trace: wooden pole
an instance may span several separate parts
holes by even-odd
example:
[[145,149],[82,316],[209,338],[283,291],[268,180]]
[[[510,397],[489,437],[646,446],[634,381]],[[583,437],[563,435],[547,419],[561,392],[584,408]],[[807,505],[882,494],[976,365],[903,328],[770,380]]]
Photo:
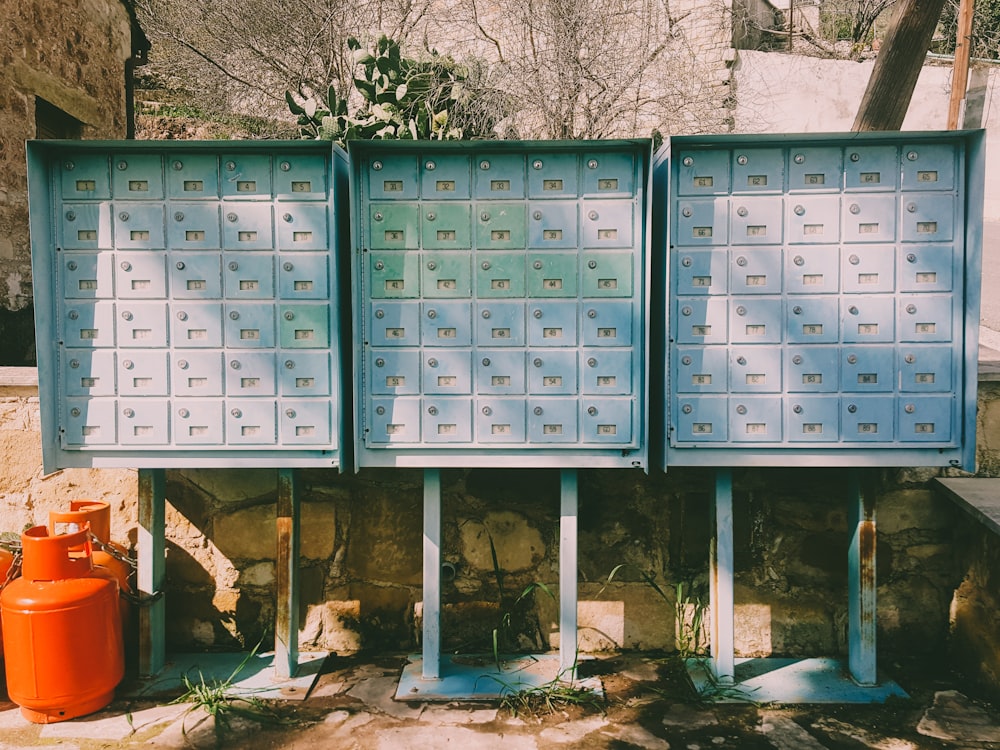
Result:
[[971,38],[974,4],[974,0],[961,0],[960,5],[957,26],[951,92],[949,107],[947,129],[954,130],[959,128],[962,104],[966,97],[966,93],[971,52]]

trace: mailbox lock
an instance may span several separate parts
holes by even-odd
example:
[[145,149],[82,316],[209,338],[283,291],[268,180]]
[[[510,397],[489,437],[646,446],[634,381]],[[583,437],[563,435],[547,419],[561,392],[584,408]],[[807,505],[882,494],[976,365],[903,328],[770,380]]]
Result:
[[588,407],[587,411],[590,416],[596,416],[598,412],[597,408],[593,406],[589,406],[591,407]]
[[693,407],[689,404],[685,404],[682,408],[683,413],[688,414],[692,413],[693,409]]
[[587,216],[592,220],[596,220],[600,217],[599,216],[598,212],[594,211],[590,211]]
[[543,408],[539,406],[535,406],[537,407],[534,407],[533,412],[536,416],[539,416],[543,414]]
[[860,259],[858,255],[854,254],[852,254],[849,258],[849,262],[853,265],[857,265],[860,263]]
[[596,318],[597,314],[596,310],[591,309],[587,311],[587,316],[592,319]]
[[129,219],[129,215],[128,213],[123,211],[119,213],[119,219],[123,222],[127,222]]
[[77,320],[79,316],[79,313],[75,310],[70,310],[68,313],[67,317],[72,320]]
[[481,411],[486,416],[490,416],[492,413],[492,409],[488,406],[484,406]]
[[293,263],[289,262],[285,262],[282,267],[284,268],[282,269],[289,272],[294,269],[294,267]]
[[291,223],[293,219],[292,215],[289,213],[284,213],[282,217],[283,221],[287,223]]
[[227,213],[226,219],[231,223],[234,223],[238,221],[238,216],[235,212],[233,212]]
[[746,217],[748,214],[748,210],[745,206],[740,206],[737,210],[737,214],[742,217]]
[[131,321],[134,317],[132,313],[128,311],[123,311],[121,315],[122,318],[127,321]]
[[492,267],[489,261],[484,261],[481,265],[482,269],[484,270],[488,270]]
[[906,260],[911,263],[915,263],[917,261],[917,257],[914,253],[910,253],[906,255]]
[[437,265],[435,261],[429,261],[427,264],[427,268],[432,271],[436,269]]
[[858,315],[859,311],[857,307],[852,305],[848,309],[849,313],[853,315]]
[[793,210],[796,215],[800,216],[804,215],[806,211],[805,207],[800,204],[795,206]]
[[436,319],[437,315],[436,310],[432,309],[427,311],[427,317],[431,319]]
[[182,261],[178,261],[175,265],[175,267],[179,270],[183,270],[186,266],[186,264]]
[[70,161],[66,161],[64,164],[64,168],[68,171],[71,171],[76,168],[74,162]]
[[190,415],[190,413],[188,409],[183,409],[183,408],[178,411],[179,417],[187,419]]
[[287,360],[283,363],[285,368],[290,370],[295,368],[295,362],[292,360]]
[[374,220],[379,222],[383,220],[383,216],[382,212],[375,212],[373,215]]
[[73,211],[67,211],[65,216],[68,221],[74,221],[76,217],[76,213]]
[[860,154],[856,152],[852,153],[851,153],[849,157],[851,162],[858,162],[860,159]]
[[588,268],[592,269],[596,269],[598,263],[594,260],[590,260],[588,263]]
[[859,204],[854,203],[850,205],[849,209],[850,213],[855,214],[855,215],[859,214],[861,209],[860,208]]
[[483,358],[482,361],[482,365],[485,367],[489,367],[491,364],[491,360],[488,358]]
[[182,321],[186,321],[188,319],[188,315],[185,311],[181,311],[177,313],[177,319]]
[[747,359],[743,356],[739,356],[736,361],[740,365],[746,365]]
[[238,270],[239,266],[238,262],[234,261],[233,261],[228,264],[228,266],[229,270],[234,271]]
[[426,214],[426,217],[428,221],[432,221],[436,220],[436,213],[432,211]]
[[742,154],[738,156],[736,161],[739,165],[744,166],[748,163],[748,157]]
[[542,212],[540,211],[534,211],[533,214],[533,218],[536,220],[541,220],[542,216]]
[[490,162],[487,160],[482,160],[479,165],[480,169],[486,171],[484,170],[489,170],[491,166]]
[[594,358],[588,358],[587,363],[589,367],[593,368],[597,366],[597,360]]
[[291,166],[289,162],[287,161],[282,161],[279,165],[279,169],[282,171],[286,172],[290,170]]
[[225,166],[227,171],[235,171],[236,167],[236,163],[235,162],[230,160],[231,161],[227,161]]
[[289,419],[293,419],[296,417],[296,413],[294,409],[286,409],[285,414],[285,416],[289,418]]
[[905,405],[904,409],[906,413],[911,414],[915,412],[915,405],[911,403]]
[[857,362],[857,356],[853,354],[849,354],[851,355],[848,355],[847,360],[849,364],[856,364]]
[[122,413],[127,418],[132,418],[135,416],[135,412],[133,409],[129,408],[125,408]]
[[375,412],[379,415],[383,415],[385,412],[385,407],[383,406],[377,406]]
[[746,406],[741,404],[737,406],[736,410],[738,414],[743,415],[747,414],[747,408]]
[[231,360],[230,365],[231,369],[237,370],[241,369],[241,364],[239,360]]
[[805,161],[805,155],[800,153],[794,155],[793,159],[794,163],[799,164],[803,164]]
[[238,419],[242,417],[242,411],[239,409],[232,409],[230,413],[233,417]]
[[425,169],[428,171],[434,171],[436,168],[436,163],[433,161],[428,160],[425,164]]
[[537,270],[538,270],[542,269],[543,265],[542,261],[539,260],[535,260],[533,264],[533,268]]
[[803,311],[803,307],[797,305],[793,307],[793,313],[797,315],[801,315]]
[[125,171],[128,167],[128,163],[124,160],[120,160],[117,164],[117,169],[121,171]]
[[691,267],[693,261],[691,257],[685,256],[687,257],[682,258],[681,263],[682,266],[687,267]]
[[374,265],[375,269],[378,270],[383,270],[385,267],[384,262],[380,261],[376,261]]
[[793,258],[793,263],[798,266],[800,266],[804,265],[805,260],[804,259],[801,255],[798,255]]
[[434,368],[438,367],[438,360],[435,358],[430,358],[427,363],[429,367]]
[[686,306],[680,309],[683,316],[690,316],[692,313],[692,309],[690,306]]
[[374,171],[378,171],[382,170],[383,166],[382,162],[377,160],[372,163],[372,168]]
[[71,368],[75,369],[79,368],[80,364],[79,360],[75,359],[71,360],[70,360],[69,364]]
[[745,267],[748,263],[747,258],[744,256],[739,256],[736,261],[738,266]]
[[692,358],[689,356],[683,356],[681,362],[686,366],[688,366],[692,364]]
[[798,365],[802,363],[803,359],[801,355],[794,355],[792,359],[793,364]]
[[906,312],[911,315],[916,313],[917,309],[915,305],[913,304],[909,304],[906,308]]
[[745,316],[746,314],[746,307],[741,305],[736,308],[736,312],[738,316]]
[[915,363],[916,357],[912,354],[906,354],[905,359],[906,363],[911,364]]
[[294,320],[295,316],[295,314],[291,311],[285,311],[284,316],[285,320],[290,321]]
[[384,366],[386,361],[382,358],[377,358],[375,361],[375,365],[380,368]]
[[120,265],[121,269],[127,272],[131,270],[132,269],[132,265],[128,262],[127,261],[123,261]]
[[847,408],[848,412],[853,414],[857,412],[857,406],[854,404],[850,404]]
[[174,213],[174,217],[175,221],[179,222],[183,221],[184,217],[184,213],[179,211]]
[[687,156],[683,158],[682,162],[685,167],[690,167],[694,165],[694,160],[691,156]]
[[67,263],[67,268],[71,271],[75,271],[78,267],[76,262],[75,261],[71,261]]
[[907,204],[906,209],[908,212],[912,213],[916,212],[917,208],[916,204],[912,202],[911,202]]
[[588,168],[591,169],[596,169],[598,166],[598,161],[595,159],[590,159],[587,164]]
[[542,367],[543,363],[542,359],[536,357],[533,361],[533,365],[537,368],[538,368]]
[[239,319],[240,318],[240,314],[239,312],[234,310],[229,313],[229,315],[230,319],[234,320],[234,321]]
[[541,309],[535,309],[532,314],[534,318],[539,319],[543,317],[543,313]]
[[802,414],[803,409],[801,405],[795,404],[793,408],[794,413],[798,414]]
[[180,160],[176,160],[172,162],[172,167],[175,171],[179,171],[183,169],[183,164]]
[[187,360],[179,360],[177,363],[179,369],[185,370],[189,368],[189,364]]
[[427,410],[428,414],[432,416],[434,416],[438,414],[438,410],[436,406],[430,406]]
[[682,215],[687,218],[689,218],[693,215],[693,211],[690,207],[686,207],[682,209]]
[[75,407],[70,410],[70,415],[74,417],[79,417],[81,413],[80,409],[76,407]]
[[539,170],[543,168],[543,163],[541,159],[537,159],[533,161],[532,166],[535,170]]
[[488,222],[490,219],[490,213],[487,211],[483,211],[481,214],[481,220],[484,222]]
[[489,319],[491,316],[491,312],[488,310],[483,310],[482,313],[482,317],[485,319]]
[[909,151],[907,154],[907,159],[911,161],[916,161],[918,158],[918,153],[915,151]]
[[380,319],[384,318],[384,312],[382,309],[378,309],[375,313],[375,318]]

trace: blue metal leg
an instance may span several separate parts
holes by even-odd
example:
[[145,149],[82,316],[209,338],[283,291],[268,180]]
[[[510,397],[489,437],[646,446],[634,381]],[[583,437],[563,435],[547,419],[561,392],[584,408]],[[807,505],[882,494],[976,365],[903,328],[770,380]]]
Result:
[[861,469],[852,469],[849,478],[849,509],[848,526],[851,537],[848,553],[848,581],[849,619],[848,623],[849,667],[853,680],[862,686],[877,686],[876,629],[876,543],[875,494],[872,488],[864,484]]
[[716,681],[732,683],[735,675],[734,654],[734,548],[732,498],[732,471],[727,468],[716,469],[715,497],[715,538],[710,560],[710,630],[712,658],[712,668]]
[[578,543],[577,526],[578,504],[578,478],[576,469],[562,469],[560,476],[560,654],[560,671],[564,678],[571,680],[575,678],[578,645],[577,632],[577,555]]
[[[161,469],[141,469],[138,473],[138,528],[137,551],[137,586],[140,593],[148,596],[162,591],[165,573],[165,471]],[[162,597],[139,609],[139,650],[138,669],[140,677],[150,677],[160,672],[165,664],[165,602]]]
[[422,678],[426,680],[436,680],[440,678],[440,614],[441,592],[441,496],[440,470],[436,469],[425,469],[424,474],[423,560],[422,665]]
[[299,499],[295,483],[295,469],[278,469],[277,527],[277,557],[276,564],[277,590],[274,664],[276,676],[285,678],[294,677],[298,668],[298,638],[300,529]]

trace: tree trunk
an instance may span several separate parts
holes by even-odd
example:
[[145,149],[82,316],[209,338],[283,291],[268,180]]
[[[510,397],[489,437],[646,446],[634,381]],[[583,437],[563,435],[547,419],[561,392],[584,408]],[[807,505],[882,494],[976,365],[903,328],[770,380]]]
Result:
[[899,0],[895,7],[886,38],[881,47],[853,126],[852,131],[900,130],[945,0]]

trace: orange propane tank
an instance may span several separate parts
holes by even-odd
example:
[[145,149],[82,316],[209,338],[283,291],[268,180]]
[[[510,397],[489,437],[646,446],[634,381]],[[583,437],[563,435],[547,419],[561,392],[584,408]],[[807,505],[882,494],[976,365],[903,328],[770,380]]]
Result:
[[0,594],[0,607],[6,656],[5,667],[8,697],[20,706],[23,716],[34,723],[49,723],[67,720],[99,710],[112,701],[115,688],[124,675],[124,658],[117,581],[94,570],[88,525],[75,533],[50,536],[45,526],[36,526],[22,534],[22,576],[10,583]]
[[[94,565],[105,567],[113,573],[122,591],[129,593],[131,589],[129,578],[133,567],[123,560],[128,557],[127,550],[120,545],[110,541],[110,507],[107,502],[88,500],[72,500],[69,511],[50,511],[49,516],[48,531],[49,535],[79,531],[85,523],[89,523],[91,532],[106,548],[114,553],[95,548],[92,553]],[[122,616],[128,616],[126,608]]]
[[[4,548],[0,548],[0,593],[3,590],[11,567],[13,563],[13,554]],[[3,660],[4,653],[2,639],[2,627],[0,627],[0,660]]]

